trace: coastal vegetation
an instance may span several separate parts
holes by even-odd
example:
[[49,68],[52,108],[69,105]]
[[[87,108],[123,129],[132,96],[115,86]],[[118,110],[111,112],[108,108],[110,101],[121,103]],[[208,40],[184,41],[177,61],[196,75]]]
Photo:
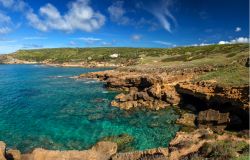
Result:
[[[225,45],[219,45],[197,46],[180,47],[172,48],[128,48],[124,47],[118,48],[106,48],[102,47],[98,48],[53,48],[39,49],[23,50],[19,50],[12,55],[14,57],[21,60],[34,61],[40,62],[47,60],[51,62],[61,63],[66,62],[91,61],[97,61],[99,62],[108,61],[119,63],[129,61],[133,61],[137,62],[146,63],[152,60],[159,60],[162,62],[185,61],[191,61],[205,58],[211,55],[224,55],[224,57],[232,57],[237,56],[237,53],[248,52],[249,48],[248,44],[229,44]],[[110,56],[114,54],[118,54],[120,58],[113,58]]]

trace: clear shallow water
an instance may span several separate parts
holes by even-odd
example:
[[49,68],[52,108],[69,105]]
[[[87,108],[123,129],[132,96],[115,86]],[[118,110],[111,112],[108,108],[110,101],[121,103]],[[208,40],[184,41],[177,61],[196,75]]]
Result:
[[144,111],[130,112],[123,111],[109,105],[111,101],[117,93],[105,90],[102,83],[88,79],[82,80],[76,80],[69,77],[92,71],[98,71],[101,69],[63,68],[49,67],[37,65],[0,65],[0,140],[5,141],[9,147],[19,149],[23,152],[28,152],[37,147],[41,147],[49,149],[58,149],[62,150],[71,149],[86,149],[90,147],[103,137],[125,133],[134,137],[133,147],[140,150],[162,146],[167,146],[170,140],[172,139],[179,128],[173,123],[178,117],[172,109],[155,112]]

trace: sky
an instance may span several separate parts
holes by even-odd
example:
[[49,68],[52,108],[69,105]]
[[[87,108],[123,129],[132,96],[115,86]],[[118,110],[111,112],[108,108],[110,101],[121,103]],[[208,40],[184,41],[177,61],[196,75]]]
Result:
[[0,54],[11,53],[21,49],[51,48],[66,47],[149,47],[166,48],[180,46],[199,46],[213,44],[244,43],[249,43],[249,4],[248,0],[0,0]]

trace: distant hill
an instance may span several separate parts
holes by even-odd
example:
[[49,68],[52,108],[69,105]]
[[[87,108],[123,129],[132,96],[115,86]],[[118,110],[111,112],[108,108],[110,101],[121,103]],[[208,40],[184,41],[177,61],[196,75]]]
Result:
[[229,44],[225,45],[220,45],[198,46],[181,47],[171,48],[62,48],[42,49],[20,50],[11,55],[12,57],[20,60],[41,62],[46,61],[53,63],[76,62],[82,62],[80,61],[89,62],[93,61],[98,62],[105,62],[130,64],[145,63],[150,63],[150,59],[156,59],[162,62],[179,61],[191,61],[197,59],[201,59],[210,55],[217,55],[219,54],[224,55],[227,57],[232,57],[236,55],[240,52],[248,52],[249,48],[249,44]]

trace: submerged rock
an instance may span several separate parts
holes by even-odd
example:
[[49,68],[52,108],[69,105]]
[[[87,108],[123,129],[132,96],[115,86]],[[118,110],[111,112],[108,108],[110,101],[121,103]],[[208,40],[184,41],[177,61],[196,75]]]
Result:
[[109,141],[114,142],[116,143],[118,147],[118,151],[122,152],[126,151],[130,151],[134,149],[131,146],[131,144],[134,140],[135,139],[131,136],[127,134],[119,134],[121,135],[114,136],[110,136],[102,138],[101,141]]

